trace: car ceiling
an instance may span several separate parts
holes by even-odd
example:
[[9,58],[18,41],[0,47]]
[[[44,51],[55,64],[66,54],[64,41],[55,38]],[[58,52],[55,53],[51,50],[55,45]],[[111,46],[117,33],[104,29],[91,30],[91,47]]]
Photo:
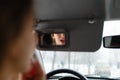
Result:
[[[91,52],[95,51],[99,49],[101,45],[102,36],[104,21],[107,20],[112,20],[119,19],[120,17],[120,0],[36,0],[35,5],[36,15],[39,20],[40,18],[40,22],[38,27],[39,30],[48,29],[65,29],[70,35],[69,43],[70,41],[69,47],[65,48],[41,48],[41,50],[48,50],[65,51],[87,51]],[[92,20],[95,23],[90,23],[88,22]]]
[[105,7],[104,8],[105,1],[103,0],[39,0],[39,2],[37,2],[38,6],[37,5],[37,9],[40,9],[36,11],[39,11],[37,12],[40,19],[43,20],[63,19],[76,19],[85,18],[89,18],[90,16],[101,17],[99,18],[104,18],[105,14],[105,9],[104,11]]
[[120,0],[105,0],[105,7],[106,5],[105,10],[106,16],[105,20],[119,20],[120,18]]

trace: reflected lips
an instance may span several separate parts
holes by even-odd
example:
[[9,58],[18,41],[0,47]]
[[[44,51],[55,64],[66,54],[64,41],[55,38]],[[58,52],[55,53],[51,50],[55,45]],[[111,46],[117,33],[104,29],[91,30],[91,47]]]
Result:
[[60,41],[64,44],[65,43],[65,39],[61,39]]

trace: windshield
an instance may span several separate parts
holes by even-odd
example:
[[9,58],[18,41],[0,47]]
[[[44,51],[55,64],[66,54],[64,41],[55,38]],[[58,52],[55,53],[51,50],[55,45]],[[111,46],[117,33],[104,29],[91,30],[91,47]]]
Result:
[[[101,47],[98,51],[94,52],[66,52],[50,51],[41,51],[43,58],[44,62],[45,70],[47,73],[53,70],[58,69],[68,68],[76,71],[82,73],[82,74],[91,76],[94,75],[102,77],[111,77],[115,78],[120,77],[120,49],[107,49],[102,47],[104,46],[101,46]],[[106,21],[104,24],[103,38],[105,36],[116,35],[120,35],[120,21]]]

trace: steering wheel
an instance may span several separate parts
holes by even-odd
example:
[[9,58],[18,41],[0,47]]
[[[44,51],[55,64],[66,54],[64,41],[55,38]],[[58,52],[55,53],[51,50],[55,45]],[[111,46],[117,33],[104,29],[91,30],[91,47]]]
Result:
[[60,73],[68,73],[73,75],[77,77],[74,77],[68,76],[57,79],[59,80],[87,80],[87,78],[81,74],[75,71],[68,69],[57,69],[59,70],[55,70],[53,71],[48,73],[47,75],[47,79],[48,79],[53,76]]

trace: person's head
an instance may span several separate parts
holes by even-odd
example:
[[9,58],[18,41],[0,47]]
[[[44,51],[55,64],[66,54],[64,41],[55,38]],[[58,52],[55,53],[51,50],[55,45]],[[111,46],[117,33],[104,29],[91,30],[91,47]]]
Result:
[[1,0],[0,3],[0,66],[2,66],[7,63],[4,62],[9,62],[14,68],[14,69],[22,72],[26,72],[29,69],[30,65],[30,61],[33,54],[34,49],[36,45],[36,38],[34,30],[33,32],[34,26],[34,19],[33,4],[33,0]]
[[65,45],[65,37],[64,33],[56,33],[52,34],[52,37],[54,41],[55,45]]

